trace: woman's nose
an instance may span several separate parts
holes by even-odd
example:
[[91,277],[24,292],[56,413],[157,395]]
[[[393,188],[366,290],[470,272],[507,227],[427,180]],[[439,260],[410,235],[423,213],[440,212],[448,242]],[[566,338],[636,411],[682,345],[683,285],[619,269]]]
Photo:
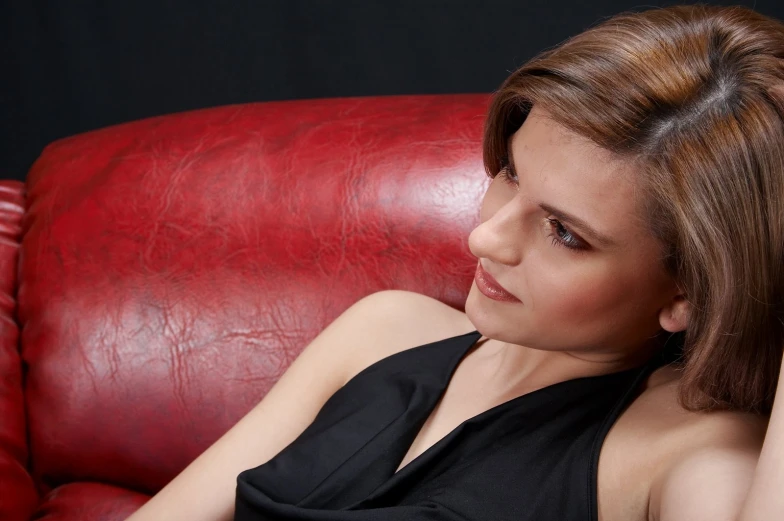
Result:
[[[511,266],[521,263],[525,239],[519,202],[512,200],[496,209],[470,232],[468,240],[469,248],[473,255],[479,258],[487,258],[494,262]],[[481,220],[485,215],[480,215]]]

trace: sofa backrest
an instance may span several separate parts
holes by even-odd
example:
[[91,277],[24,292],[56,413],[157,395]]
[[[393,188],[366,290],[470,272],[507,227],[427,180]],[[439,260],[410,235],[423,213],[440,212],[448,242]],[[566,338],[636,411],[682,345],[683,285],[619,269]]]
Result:
[[152,118],[90,132],[56,142],[45,150],[29,174],[19,256],[18,320],[21,327],[21,355],[26,366],[25,393],[33,476],[44,489],[73,481],[106,482],[152,493],[159,489],[257,403],[306,344],[348,306],[367,294],[390,287],[421,292],[461,309],[470,286],[476,261],[467,249],[467,236],[478,221],[479,204],[488,181],[481,162],[481,138],[487,95],[444,95],[316,100],[235,105]]

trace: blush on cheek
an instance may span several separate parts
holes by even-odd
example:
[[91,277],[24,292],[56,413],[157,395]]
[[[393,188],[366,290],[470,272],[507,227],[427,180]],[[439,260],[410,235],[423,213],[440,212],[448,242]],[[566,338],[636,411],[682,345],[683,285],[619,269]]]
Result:
[[542,321],[552,324],[577,324],[613,320],[620,308],[625,305],[624,293],[628,299],[629,284],[606,274],[603,270],[593,270],[584,265],[582,270],[569,270],[565,273],[561,270],[549,270],[538,277],[530,278],[529,288],[534,310],[537,314],[541,314]]

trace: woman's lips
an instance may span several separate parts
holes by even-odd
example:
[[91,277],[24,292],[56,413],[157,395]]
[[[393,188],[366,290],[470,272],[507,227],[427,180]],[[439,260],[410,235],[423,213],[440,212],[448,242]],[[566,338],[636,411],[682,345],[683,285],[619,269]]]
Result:
[[478,261],[475,276],[475,280],[478,290],[484,295],[493,300],[505,302],[521,302],[519,299],[507,291],[489,274],[482,268],[481,264]]

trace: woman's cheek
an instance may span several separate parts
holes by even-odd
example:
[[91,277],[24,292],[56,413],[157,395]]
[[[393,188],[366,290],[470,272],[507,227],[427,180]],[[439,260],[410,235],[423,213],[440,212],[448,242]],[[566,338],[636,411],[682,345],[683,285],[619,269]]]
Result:
[[[535,308],[546,312],[550,320],[555,320],[557,316],[574,320],[595,315],[599,315],[610,311],[621,301],[624,283],[613,276],[611,271],[601,264],[588,261],[573,260],[569,263],[559,262],[537,263],[537,273],[531,273],[526,277],[529,283]],[[563,255],[573,255],[573,252],[559,252]]]

